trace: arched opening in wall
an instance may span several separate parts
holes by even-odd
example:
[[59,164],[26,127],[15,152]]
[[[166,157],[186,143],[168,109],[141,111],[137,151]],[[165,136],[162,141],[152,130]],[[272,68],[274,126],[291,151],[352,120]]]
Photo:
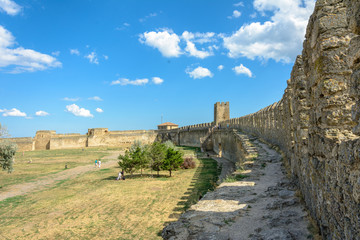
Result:
[[222,157],[222,148],[221,143],[219,143],[218,148],[218,153],[219,157]]
[[50,150],[50,141],[46,144],[45,148],[46,150]]

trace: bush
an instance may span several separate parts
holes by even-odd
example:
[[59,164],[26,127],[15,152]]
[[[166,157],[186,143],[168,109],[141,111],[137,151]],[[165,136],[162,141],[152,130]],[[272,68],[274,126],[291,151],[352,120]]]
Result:
[[192,169],[196,167],[196,163],[194,162],[193,157],[186,157],[184,160],[183,164],[181,166],[182,169]]
[[5,140],[0,142],[0,166],[3,170],[7,170],[10,174],[12,172],[13,168],[13,157],[15,154],[17,149],[17,145],[7,140]]

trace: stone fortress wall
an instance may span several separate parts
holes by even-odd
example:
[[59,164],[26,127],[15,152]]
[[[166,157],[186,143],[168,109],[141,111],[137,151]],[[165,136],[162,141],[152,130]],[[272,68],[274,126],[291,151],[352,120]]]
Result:
[[153,130],[119,131],[110,131],[106,128],[92,128],[94,129],[89,129],[87,134],[81,135],[77,133],[65,134],[58,134],[54,131],[42,130],[36,132],[36,136],[33,138],[30,137],[26,138],[8,138],[9,141],[15,142],[18,146],[18,151],[48,150],[59,149],[84,148],[87,147],[98,147],[102,146],[111,147],[129,147],[136,141],[140,141],[145,144],[154,142],[157,137],[157,131]]
[[297,179],[306,203],[311,213],[318,222],[322,235],[327,239],[360,239],[360,94],[360,0],[318,0],[314,12],[309,21],[302,55],[297,58],[287,87],[281,100],[255,113],[243,117],[231,119],[221,123],[222,127],[239,129],[245,132],[257,135],[269,142],[279,146],[286,155],[286,161],[293,177]]
[[170,140],[179,145],[194,146],[214,151],[223,156],[234,161],[241,160],[243,151],[242,140],[239,131],[259,136],[270,143],[278,146],[284,152],[286,165],[293,178],[297,181],[311,214],[317,221],[324,239],[360,239],[360,71],[360,0],[318,0],[314,12],[309,21],[302,55],[297,57],[285,92],[281,100],[252,114],[243,117],[230,119],[228,103],[215,103],[214,108],[214,122],[193,125],[171,130],[131,131],[109,131],[105,128],[99,129],[90,129],[86,135],[61,135],[54,132],[39,131],[34,138],[17,138],[12,140],[25,150],[104,146],[130,146],[136,139],[146,143]]

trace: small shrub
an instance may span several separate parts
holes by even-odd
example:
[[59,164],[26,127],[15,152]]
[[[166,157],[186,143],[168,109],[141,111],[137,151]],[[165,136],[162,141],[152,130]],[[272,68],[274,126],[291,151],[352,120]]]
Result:
[[192,169],[196,167],[196,163],[194,162],[193,157],[186,157],[184,160],[183,164],[181,166],[182,169]]

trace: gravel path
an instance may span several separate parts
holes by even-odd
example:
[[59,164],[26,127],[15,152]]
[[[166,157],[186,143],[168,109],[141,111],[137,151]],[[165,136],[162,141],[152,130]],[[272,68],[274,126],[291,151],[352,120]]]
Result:
[[286,178],[282,164],[281,156],[275,150],[255,139],[248,142],[253,152],[258,154],[257,160],[250,161],[243,163],[244,171],[242,174],[249,176],[241,181],[231,182],[225,182],[219,185],[215,191],[207,193],[198,203],[194,205],[176,221],[164,228],[162,235],[164,239],[169,239],[226,240],[235,240],[250,239],[254,240],[267,239],[296,239],[303,240],[307,239],[311,236],[307,228],[309,224],[307,217],[307,213],[304,207],[296,196],[296,185]]
[[[80,166],[59,172],[60,173],[53,174],[39,178],[32,182],[23,183],[9,186],[9,187],[1,191],[0,196],[0,201],[4,200],[8,198],[26,194],[32,192],[43,190],[45,188],[53,186],[57,181],[68,179],[72,179],[80,175],[90,171],[95,171],[100,168],[95,168],[94,164],[90,164],[92,165]],[[106,168],[114,166],[117,164],[117,160],[112,160],[110,159],[116,159],[121,152],[117,151],[115,152],[111,152],[111,154],[102,158],[103,159],[108,159],[111,161],[105,162],[107,163],[102,163],[101,168]]]

